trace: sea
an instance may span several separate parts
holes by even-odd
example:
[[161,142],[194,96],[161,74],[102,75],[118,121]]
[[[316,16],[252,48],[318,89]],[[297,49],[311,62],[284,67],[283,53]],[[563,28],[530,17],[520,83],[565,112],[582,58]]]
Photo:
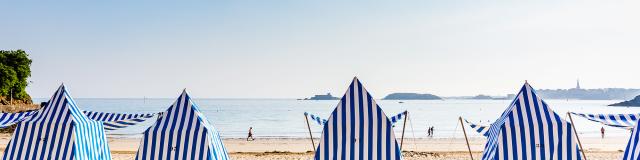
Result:
[[[253,127],[255,138],[309,138],[309,133],[303,112],[307,112],[327,118],[338,103],[338,100],[306,100],[284,99],[193,99],[207,118],[220,133],[223,138],[246,138],[249,127]],[[376,100],[388,117],[407,110],[409,114],[406,124],[402,122],[396,123],[394,129],[396,137],[400,137],[405,127],[405,138],[427,138],[427,128],[433,126],[434,130],[433,138],[463,138],[463,131],[457,117],[461,117],[475,123],[487,125],[496,120],[501,113],[509,106],[510,100],[472,100],[449,99],[445,100]],[[120,113],[151,113],[162,112],[174,103],[175,99],[151,99],[145,98],[129,99],[76,98],[77,105],[83,110]],[[569,121],[566,112],[593,113],[640,113],[640,107],[612,107],[606,105],[622,101],[620,100],[546,100],[552,109],[562,117]],[[581,137],[599,137],[601,126],[605,129],[606,136],[628,137],[630,131],[618,128],[604,126],[598,123],[592,122],[578,116],[572,116],[576,129]],[[108,136],[121,137],[140,137],[142,132],[156,121],[152,119],[141,124],[120,130],[109,131]],[[322,126],[310,121],[311,134],[316,138],[321,136]],[[465,124],[467,135],[472,138],[482,136]],[[44,98],[35,98],[35,103],[49,100]]]

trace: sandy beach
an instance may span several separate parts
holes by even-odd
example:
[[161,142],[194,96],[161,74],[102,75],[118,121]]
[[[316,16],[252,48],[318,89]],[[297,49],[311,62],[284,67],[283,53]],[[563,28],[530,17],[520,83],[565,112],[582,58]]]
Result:
[[[254,141],[247,141],[243,139],[224,139],[224,143],[230,153],[232,159],[245,160],[304,160],[311,159],[313,155],[313,150],[309,139],[297,138],[259,138]],[[469,159],[469,155],[466,147],[464,138],[426,138],[422,139],[404,139],[403,150],[404,159],[410,160],[415,159],[435,160],[456,159]],[[624,137],[607,137],[603,139],[599,138],[581,138],[583,145],[586,149],[586,154],[589,160],[604,159],[619,159],[622,155],[627,139]],[[114,160],[129,160],[134,159],[139,143],[140,139],[136,138],[109,138],[109,143],[112,154]],[[471,138],[470,142],[474,157],[480,157],[483,146],[485,142],[485,138]],[[11,134],[0,134],[0,150],[4,151],[5,147],[10,139]],[[319,142],[316,138],[315,143]]]

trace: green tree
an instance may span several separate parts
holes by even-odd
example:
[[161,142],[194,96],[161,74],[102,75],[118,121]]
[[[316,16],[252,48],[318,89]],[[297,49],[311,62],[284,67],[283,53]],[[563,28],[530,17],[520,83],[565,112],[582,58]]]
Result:
[[31,97],[26,93],[26,88],[28,84],[27,80],[31,73],[30,67],[32,60],[28,57],[29,55],[25,51],[21,50],[0,50],[0,97],[4,97],[9,98],[12,94],[14,99],[26,101],[31,101]]

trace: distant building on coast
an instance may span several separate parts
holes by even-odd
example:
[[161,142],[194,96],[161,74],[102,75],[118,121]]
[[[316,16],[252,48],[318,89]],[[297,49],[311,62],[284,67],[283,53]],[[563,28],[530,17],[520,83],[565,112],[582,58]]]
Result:
[[548,99],[566,99],[589,100],[604,100],[625,99],[629,99],[633,98],[639,94],[640,94],[640,89],[613,88],[589,89],[585,89],[580,86],[580,82],[577,80],[575,88],[565,89],[541,89],[536,92],[542,97]]

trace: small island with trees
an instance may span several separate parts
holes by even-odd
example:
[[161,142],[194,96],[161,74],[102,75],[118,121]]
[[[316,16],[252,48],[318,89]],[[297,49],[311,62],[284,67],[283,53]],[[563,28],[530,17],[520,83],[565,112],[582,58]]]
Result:
[[426,94],[412,93],[392,93],[383,98],[383,100],[442,100],[442,98],[438,96],[432,94],[424,93]]

